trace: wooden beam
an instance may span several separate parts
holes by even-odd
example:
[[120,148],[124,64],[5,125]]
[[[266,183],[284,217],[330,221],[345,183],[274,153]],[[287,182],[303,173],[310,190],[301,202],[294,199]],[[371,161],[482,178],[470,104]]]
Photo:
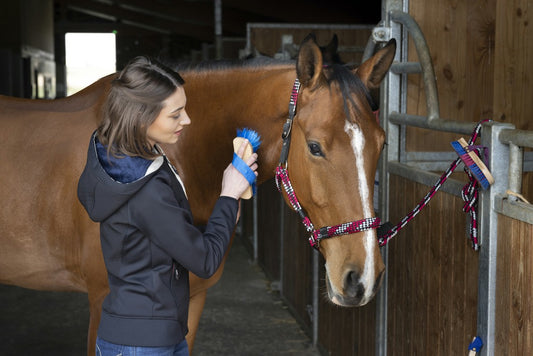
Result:
[[199,24],[183,23],[165,18],[151,16],[115,5],[111,5],[100,2],[81,0],[55,0],[55,2],[67,7],[68,9],[88,14],[95,17],[126,24],[135,27],[161,34],[174,34],[189,37],[203,41],[212,42],[214,38],[212,25],[204,24],[206,25]]

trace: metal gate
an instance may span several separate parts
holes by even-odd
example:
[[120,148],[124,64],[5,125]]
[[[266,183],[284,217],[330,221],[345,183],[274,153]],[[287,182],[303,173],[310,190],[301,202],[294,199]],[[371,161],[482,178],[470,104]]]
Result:
[[[364,307],[353,309],[336,309],[323,302],[320,296],[322,274],[320,256],[299,239],[288,239],[289,235],[306,236],[297,216],[287,209],[271,183],[260,187],[258,198],[254,198],[253,221],[247,233],[253,236],[254,256],[263,266],[293,313],[310,335],[314,343],[331,354],[376,355],[432,354],[437,355],[466,354],[471,337],[480,336],[484,345],[479,355],[520,354],[533,354],[533,308],[528,301],[533,295],[533,283],[528,282],[533,270],[533,206],[520,200],[523,172],[533,172],[533,152],[524,152],[524,147],[533,148],[533,132],[517,130],[513,125],[493,122],[483,125],[480,144],[488,148],[488,166],[496,180],[489,190],[481,191],[478,204],[480,251],[471,251],[466,240],[467,218],[462,211],[461,190],[465,183],[453,176],[445,183],[424,212],[382,250],[387,270],[380,292],[375,301]],[[441,174],[457,156],[453,150],[438,152],[415,152],[406,150],[406,135],[412,127],[469,136],[477,123],[441,118],[434,69],[424,36],[418,25],[408,13],[408,0],[383,0],[382,23],[374,31],[364,56],[368,57],[373,53],[375,44],[395,38],[399,44],[395,61],[381,88],[380,121],[387,134],[387,145],[379,164],[378,213],[383,221],[395,222],[413,208]],[[418,116],[407,113],[407,77],[412,74],[422,75],[428,116]],[[419,61],[409,62],[408,39],[413,41]],[[515,278],[520,285],[518,292],[509,292]],[[517,344],[515,353],[507,348],[511,338]]]
[[[400,41],[396,61],[382,87],[381,122],[386,131],[388,144],[380,165],[379,210],[383,220],[390,219],[391,201],[391,177],[396,176],[428,186],[432,185],[439,177],[430,171],[443,171],[456,156],[454,152],[407,152],[405,148],[406,127],[415,127],[459,134],[470,135],[476,123],[456,121],[440,118],[439,104],[433,67],[427,45],[420,29],[408,12],[408,1],[390,0],[385,2],[383,14],[383,25],[374,29],[373,36],[376,41],[386,41],[393,37]],[[533,209],[530,204],[519,202],[516,196],[521,193],[522,166],[531,171],[531,159],[524,160],[523,147],[533,147],[533,132],[515,130],[513,125],[493,122],[482,126],[481,144],[488,148],[488,165],[496,181],[488,191],[482,191],[478,209],[481,222],[479,256],[472,256],[474,268],[477,263],[477,271],[466,270],[465,274],[477,275],[477,298],[476,326],[475,335],[480,336],[484,344],[480,355],[495,355],[496,341],[497,298],[498,224],[500,214],[530,224],[523,230],[526,236],[532,237]],[[384,282],[377,311],[376,355],[388,355],[388,342],[394,339],[389,336],[391,328],[389,319],[391,312],[390,283]],[[424,81],[427,110],[427,117],[409,115],[406,111],[406,77],[413,73],[421,73]],[[442,191],[460,197],[463,183],[451,180],[443,186]],[[413,40],[419,63],[408,62],[408,37]],[[390,253],[388,245],[382,251],[388,267],[387,276],[391,274]],[[406,238],[421,238],[421,236],[404,236],[397,244],[404,244]],[[441,333],[434,333],[435,343],[446,342],[440,339]],[[447,343],[465,345],[465,340],[451,340]],[[531,328],[532,318],[529,314],[529,320],[524,320],[524,324]],[[460,351],[460,347],[452,345],[448,351]],[[502,329],[499,334],[503,340],[508,332]],[[429,345],[415,349],[427,352]],[[423,273],[427,271],[411,271],[411,273]],[[533,350],[529,340],[529,354]],[[532,297],[526,293],[521,298]],[[509,312],[500,308],[499,313]],[[530,268],[533,262],[525,262]],[[408,341],[416,344],[416,338]],[[446,302],[440,295],[439,301]],[[406,293],[415,293],[407,289]],[[391,347],[396,347],[395,340]],[[474,299],[468,295],[464,298]],[[463,319],[463,324],[469,323]],[[498,278],[505,279],[505,275]]]

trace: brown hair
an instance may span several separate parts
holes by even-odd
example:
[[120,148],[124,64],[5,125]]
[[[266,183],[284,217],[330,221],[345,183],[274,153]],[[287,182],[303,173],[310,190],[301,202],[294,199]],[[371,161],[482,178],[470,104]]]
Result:
[[107,151],[115,156],[127,155],[132,156],[138,156],[148,159],[152,159],[159,155],[153,152],[147,138],[147,129],[155,120],[163,108],[163,101],[173,94],[177,88],[183,85],[184,81],[179,74],[156,60],[143,56],[132,59],[112,82],[110,91],[103,107],[103,119],[97,131],[99,141],[107,147]]

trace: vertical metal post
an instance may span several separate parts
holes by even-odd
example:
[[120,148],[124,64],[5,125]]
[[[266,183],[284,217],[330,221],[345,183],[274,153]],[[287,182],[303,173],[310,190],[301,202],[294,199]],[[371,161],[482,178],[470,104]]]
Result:
[[[383,152],[379,164],[379,214],[382,221],[389,221],[389,184],[388,161],[399,161],[400,149],[400,127],[389,122],[388,116],[392,112],[398,112],[405,111],[406,91],[401,85],[407,81],[402,80],[402,75],[389,72],[381,85],[380,112],[380,122],[386,133],[388,143]],[[377,356],[387,356],[387,311],[388,289],[388,246],[384,246],[381,251],[385,266],[385,272],[380,290],[377,296],[376,317],[376,333],[375,340]],[[396,38],[398,46],[394,61],[407,61],[407,35],[398,23],[394,23],[390,17],[390,11],[408,11],[408,0],[385,0],[382,6],[382,18],[385,28],[389,28],[389,37],[382,39]]]
[[284,236],[285,238],[284,231],[284,226],[285,218],[284,220],[286,205],[284,199],[280,197],[279,202],[280,207],[279,210],[280,214],[279,219],[280,227],[279,231],[280,237],[280,274],[279,291],[281,296],[285,295],[284,294]]
[[479,210],[481,223],[480,228],[480,250],[479,254],[477,328],[477,334],[482,340],[484,345],[479,356],[494,355],[495,341],[496,274],[497,262],[497,232],[498,215],[494,208],[496,195],[504,194],[507,187],[509,147],[498,140],[499,133],[504,129],[514,128],[514,125],[491,123],[483,126],[481,139],[482,145],[489,148],[489,161],[488,167],[495,179],[495,183],[487,190],[481,191]]
[[318,336],[319,314],[319,252],[315,249],[313,249],[312,254],[313,282],[312,280],[312,343],[315,348],[318,343]]
[[257,262],[258,258],[258,215],[257,198],[257,194],[253,196],[252,201],[252,207],[253,215],[252,213],[253,225],[253,256],[254,262]]
[[220,60],[223,56],[222,39],[222,0],[214,0],[214,8],[215,30],[215,58]]
[[[511,142],[509,145],[510,150],[509,165],[510,169],[508,175],[509,185],[508,189],[517,194],[521,194],[522,186],[522,176],[523,168],[522,170],[523,160],[523,148]],[[508,200],[515,201],[519,199],[515,196],[509,195]]]

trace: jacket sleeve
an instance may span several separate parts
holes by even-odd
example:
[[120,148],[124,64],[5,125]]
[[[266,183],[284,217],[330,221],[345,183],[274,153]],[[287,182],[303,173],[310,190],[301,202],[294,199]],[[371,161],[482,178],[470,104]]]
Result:
[[149,185],[136,194],[135,202],[130,201],[130,217],[132,224],[137,226],[143,233],[181,265],[201,278],[209,278],[214,274],[220,265],[227,249],[234,229],[237,216],[238,204],[237,200],[227,197],[220,197],[217,201],[203,233],[194,226],[190,210],[181,206],[176,199],[171,187],[162,177],[154,177]]

